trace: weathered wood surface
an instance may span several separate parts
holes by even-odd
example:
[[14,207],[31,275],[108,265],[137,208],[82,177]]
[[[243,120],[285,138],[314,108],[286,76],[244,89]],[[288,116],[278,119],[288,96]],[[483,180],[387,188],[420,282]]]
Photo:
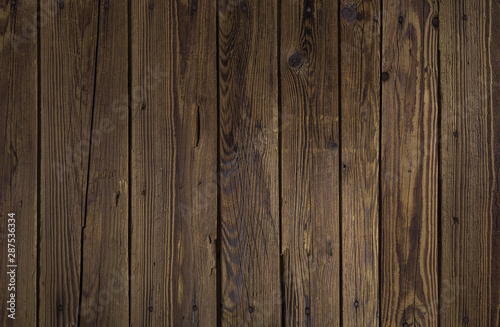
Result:
[[338,55],[338,35],[337,4],[319,1],[313,3],[288,0],[281,3],[281,45],[280,52],[281,105],[280,128],[281,133],[282,249],[283,273],[282,271],[284,318],[285,326],[340,326],[340,264],[339,159],[338,63],[335,59]]
[[216,46],[216,1],[193,3],[185,1],[154,2],[137,1],[132,3],[131,76],[131,209],[131,260],[130,321],[132,326],[217,326],[216,280],[217,202],[217,69]]
[[381,307],[380,326],[408,325],[413,326],[437,326],[439,321],[438,312],[438,166],[439,83],[438,40],[438,1],[408,0],[404,1],[386,0],[383,3],[382,74],[381,187],[381,291]]
[[381,50],[380,1],[372,0],[361,2],[342,2],[340,9],[341,16],[340,23],[340,107],[341,181],[341,196],[342,306],[342,326],[374,326],[378,323],[379,309],[379,173],[380,137],[380,54]]
[[[430,0],[308,1],[286,0],[156,1],[0,0],[0,299],[0,326],[500,326],[500,22],[500,0]],[[7,317],[7,219],[10,212],[16,213],[17,287],[16,321]]]
[[475,326],[488,326],[491,322],[492,278],[497,285],[499,276],[492,276],[493,196],[499,186],[495,184],[494,153],[499,150],[494,148],[495,126],[494,118],[498,118],[498,103],[494,104],[492,95],[494,78],[498,83],[498,71],[494,73],[492,64],[499,59],[492,57],[492,46],[499,46],[493,44],[491,39],[492,25],[496,19],[491,16],[492,3],[498,8],[498,1],[484,0],[474,2],[441,0],[439,4],[440,18],[440,36],[441,130],[441,194],[442,254],[441,291],[449,290],[450,298],[442,297],[440,317],[441,326],[458,326],[464,324]]
[[[36,326],[37,303],[34,299],[37,286],[37,194],[38,187],[37,178],[37,141],[37,100],[38,96],[37,85],[37,48],[36,25],[37,3],[30,0],[18,4],[4,1],[0,4],[0,67],[1,71],[0,88],[0,207],[0,265],[1,269],[0,280],[0,326]],[[11,283],[7,265],[16,265],[16,301],[17,305],[15,322],[7,317],[11,312],[6,310],[9,305]],[[8,252],[9,244],[16,246],[14,262],[9,262]],[[8,225],[9,213],[14,213],[15,226]],[[10,236],[13,227],[15,231],[15,237]]]

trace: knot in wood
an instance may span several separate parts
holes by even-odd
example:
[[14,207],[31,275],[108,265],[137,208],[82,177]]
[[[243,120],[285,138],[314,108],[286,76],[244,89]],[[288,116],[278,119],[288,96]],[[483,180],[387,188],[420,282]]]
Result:
[[347,6],[342,9],[342,16],[348,23],[352,22],[356,19],[357,15],[357,14],[356,10],[349,6]]

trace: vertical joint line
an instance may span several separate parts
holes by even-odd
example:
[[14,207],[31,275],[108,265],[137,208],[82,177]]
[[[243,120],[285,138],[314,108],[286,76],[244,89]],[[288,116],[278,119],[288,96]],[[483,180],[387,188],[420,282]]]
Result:
[[41,200],[41,72],[40,61],[41,53],[40,38],[41,40],[40,31],[40,0],[38,0],[37,3],[36,17],[37,47],[37,174],[36,178],[37,182],[37,194],[36,201],[37,223],[36,230],[37,228],[36,239],[37,244],[36,269],[37,270],[36,277],[36,294],[37,298],[36,313],[36,325],[39,326],[40,324],[39,316],[41,299],[40,298],[40,257],[41,241],[40,237],[41,223],[41,212],[40,208]]
[[342,155],[343,151],[342,144],[342,112],[341,89],[342,76],[341,72],[342,64],[342,35],[341,31],[342,27],[341,16],[341,5],[339,1],[337,5],[337,31],[338,55],[337,53],[338,61],[337,76],[338,118],[338,132],[339,138],[338,142],[339,146],[339,157],[337,165],[338,169],[338,176],[339,180],[338,184],[339,192],[339,231],[338,235],[339,253],[339,298],[340,326],[343,326],[343,283],[344,285],[342,266],[343,268],[343,257],[342,253],[343,249],[343,243],[342,239],[343,231],[343,226],[342,222],[343,218],[342,193],[342,187],[343,183],[342,178]]
[[128,73],[127,71],[128,85],[128,157],[128,222],[128,287],[128,304],[129,308],[128,313],[129,327],[131,324],[131,285],[132,263],[132,223],[131,219],[132,215],[132,175],[131,171],[132,165],[132,49],[131,36],[132,30],[131,7],[131,0],[127,0],[127,17],[128,25],[127,32],[128,43],[127,50],[128,54],[127,65]]
[[219,16],[219,1],[216,1],[215,7],[216,13],[216,58],[217,80],[217,141],[217,156],[216,171],[217,193],[217,230],[216,253],[216,298],[217,326],[222,327],[222,280],[221,247],[222,242],[221,223],[221,181],[222,176],[221,173],[221,164],[220,133],[221,133],[220,126],[220,117],[221,113],[220,104],[220,52],[219,33],[220,29]]
[[282,196],[282,185],[283,187],[282,178],[282,121],[283,117],[282,106],[282,98],[281,93],[282,89],[281,72],[281,8],[282,2],[281,0],[277,0],[277,69],[278,93],[277,97],[278,105],[278,175],[279,200],[278,198],[279,207],[278,205],[279,225],[279,274],[280,278],[279,282],[280,288],[280,299],[281,321],[281,326],[285,326],[286,322],[286,314],[284,297],[285,297],[284,265],[283,260],[283,240],[282,242],[283,235],[282,212],[283,201]]
[[[379,190],[378,203],[378,252],[378,296],[377,315],[377,319],[380,325],[382,297],[382,272],[383,250],[383,239],[382,202],[382,163],[381,159],[382,147],[382,130],[383,126],[382,123],[383,103],[382,99],[383,93],[383,86],[382,79],[379,77],[379,146],[378,161],[379,165],[378,170],[378,186]],[[380,56],[379,54],[380,61],[379,72],[379,76],[381,76],[383,69],[383,58],[382,54],[383,50],[383,0],[381,0],[379,10],[380,13],[379,18],[379,29],[380,33],[379,46]]]

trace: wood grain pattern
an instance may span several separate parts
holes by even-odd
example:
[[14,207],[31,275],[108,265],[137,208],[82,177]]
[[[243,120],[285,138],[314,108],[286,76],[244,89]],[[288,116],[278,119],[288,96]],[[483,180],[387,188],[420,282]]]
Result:
[[278,73],[277,58],[278,52],[277,1],[240,1],[226,0],[219,3],[219,83],[220,105],[219,111],[220,159],[220,190],[221,278],[221,320],[223,326],[281,326],[281,292],[280,288],[279,241],[280,226],[279,222],[278,127]]
[[306,2],[288,0],[281,3],[281,88],[282,110],[281,121],[282,143],[281,151],[282,155],[281,175],[282,179],[282,239],[285,326],[340,326],[340,262],[339,203],[340,183],[339,162],[338,61],[338,9],[336,4],[331,4],[326,1]]
[[216,174],[217,160],[217,108],[216,1],[199,2],[177,1],[144,1],[132,2],[132,86],[131,90],[132,108],[132,171],[131,300],[131,326],[215,326],[217,322],[216,294],[217,182]]
[[380,2],[376,0],[364,1],[342,2],[341,7],[340,59],[341,129],[341,159],[342,271],[343,326],[375,326],[378,322],[379,248],[378,243],[379,215],[379,185],[380,97]]
[[[500,231],[500,111],[498,107],[500,103],[500,59],[500,24],[500,20],[496,19],[491,19],[491,57],[492,79],[492,86],[489,91],[492,98],[493,110],[493,132],[494,142],[493,147],[495,162],[494,170],[496,178],[493,190],[493,207],[492,238],[491,297],[491,326],[500,326]],[[491,3],[491,17],[498,17],[500,14],[500,1],[496,0]]]
[[99,4],[96,58],[95,77],[95,88],[92,105],[91,146],[89,157],[88,186],[86,192],[86,214],[83,233],[81,304],[79,326],[125,326],[129,323],[128,276],[128,157],[129,153],[128,140],[128,116],[117,110],[119,102],[122,98],[128,96],[128,47],[127,8],[122,2],[111,0]]
[[40,206],[39,263],[40,267],[39,286],[39,324],[47,326],[63,326],[76,325],[78,321],[81,274],[81,245],[82,228],[85,222],[85,201],[87,192],[92,109],[94,105],[94,89],[98,19],[98,2],[71,1],[58,3],[44,0],[40,2],[40,12],[44,13],[43,21],[40,25],[40,39],[41,155]]
[[[37,305],[36,298],[37,264],[37,154],[37,70],[36,1],[24,1],[19,4],[3,1],[0,5],[0,64],[2,77],[0,81],[0,126],[1,132],[0,149],[0,265],[2,272],[0,276],[0,299],[1,303],[0,316],[0,326],[35,326]],[[15,243],[10,243],[15,245],[16,283],[16,309],[15,320],[8,318],[7,302],[10,298],[10,279],[8,273],[8,248],[9,233],[8,228],[8,213],[15,213]]]
[[471,326],[485,326],[491,323],[491,312],[490,308],[491,294],[492,215],[495,174],[494,168],[493,129],[492,77],[491,8],[493,1],[488,0],[474,1],[459,1],[441,0],[439,4],[440,16],[440,35],[442,102],[441,138],[442,222],[442,269],[441,282],[448,282],[454,296],[440,312],[441,326],[459,326],[467,324]]
[[388,74],[384,80],[382,88],[381,173],[381,217],[382,221],[381,278],[381,326],[393,326],[407,324],[414,326],[438,326],[438,254],[437,250],[438,230],[438,118],[438,42],[437,1],[385,0],[383,6],[382,71]]

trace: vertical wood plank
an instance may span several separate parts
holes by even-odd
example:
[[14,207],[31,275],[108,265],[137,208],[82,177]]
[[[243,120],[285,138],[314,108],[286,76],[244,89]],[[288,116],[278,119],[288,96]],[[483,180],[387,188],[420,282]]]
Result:
[[278,40],[277,19],[277,1],[242,1],[224,0],[219,3],[219,78],[220,110],[219,115],[221,188],[220,201],[221,266],[222,326],[281,326],[281,300],[279,254],[279,225],[278,100],[277,44]]
[[[0,276],[0,299],[2,306],[0,310],[0,326],[36,326],[36,289],[37,267],[37,154],[37,49],[36,18],[37,2],[32,0],[20,2],[3,1],[0,5],[0,65],[2,72],[0,83],[0,123],[1,129],[0,148],[0,265],[2,272]],[[15,321],[7,316],[12,313],[7,310],[11,293],[16,295]],[[15,290],[12,288],[8,265],[17,264]],[[8,244],[15,245],[15,261],[10,263],[8,255]],[[10,225],[8,213],[14,213],[15,226]],[[15,237],[9,236],[10,232],[15,232]]]
[[92,110],[94,103],[94,89],[98,19],[98,2],[40,0],[40,39],[41,127],[40,234],[39,321],[40,325],[49,326],[65,326],[78,324],[81,274],[81,242],[82,230],[85,220],[85,198],[87,190]]
[[216,1],[149,1],[132,1],[132,85],[131,89],[132,133],[132,191],[131,300],[131,326],[213,326],[217,325],[216,288],[217,184],[217,96]]
[[81,295],[80,326],[124,326],[129,324],[128,255],[128,140],[128,106],[120,107],[122,99],[128,98],[128,27],[127,8],[122,1],[106,0],[100,2],[99,13],[95,18],[99,20],[97,33],[94,37],[97,42],[95,76],[95,88],[92,106],[91,138],[91,147],[89,155],[88,187],[86,191],[86,215],[84,223],[82,246],[83,246]]
[[403,0],[384,0],[383,5],[382,61],[383,81],[382,91],[381,176],[381,217],[382,221],[381,280],[381,326],[394,326],[407,324],[411,326],[438,326],[438,260],[437,251],[438,229],[438,129],[438,40],[437,1]]
[[374,325],[378,323],[379,248],[378,244],[379,216],[379,183],[380,85],[380,0],[342,2],[340,9],[341,21],[340,45],[341,107],[341,165],[342,261],[342,278],[343,326],[363,326]]
[[447,281],[453,296],[440,311],[441,326],[485,326],[491,323],[491,257],[493,194],[495,180],[493,138],[493,104],[491,95],[492,85],[492,48],[491,37],[492,19],[491,12],[493,0],[461,1],[441,0],[439,4],[440,12],[440,30],[439,34],[442,96],[441,147],[442,195],[442,282]]
[[[500,102],[500,59],[500,29],[500,19],[492,19],[491,46],[492,87],[489,91],[491,92],[492,102],[495,106],[493,109],[493,120],[494,142],[493,146],[495,162],[494,170],[496,179],[494,187],[493,200],[492,251],[491,292],[491,326],[500,326],[500,232],[500,110],[497,109]],[[500,17],[500,1],[493,1],[491,8],[491,17]]]
[[339,167],[338,57],[338,8],[336,3],[286,0],[281,3],[281,85],[282,113],[281,117],[282,139],[282,236],[285,320],[286,326],[340,326],[340,277],[339,260],[340,256],[339,209],[340,178]]

